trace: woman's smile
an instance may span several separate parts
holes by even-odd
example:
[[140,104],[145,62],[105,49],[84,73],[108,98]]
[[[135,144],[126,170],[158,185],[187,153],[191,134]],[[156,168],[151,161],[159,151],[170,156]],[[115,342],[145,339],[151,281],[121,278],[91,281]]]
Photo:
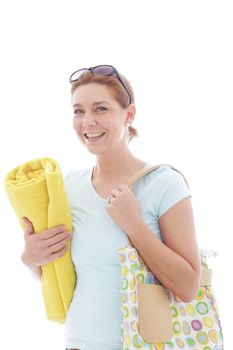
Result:
[[85,133],[84,135],[86,143],[89,144],[97,143],[101,140],[105,138],[106,132],[101,132],[103,133],[97,132],[99,133]]

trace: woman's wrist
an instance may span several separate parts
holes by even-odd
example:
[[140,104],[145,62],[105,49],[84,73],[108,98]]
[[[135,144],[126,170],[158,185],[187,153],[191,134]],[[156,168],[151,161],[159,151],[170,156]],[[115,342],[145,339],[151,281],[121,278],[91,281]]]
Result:
[[30,264],[27,259],[24,253],[21,256],[21,260],[24,264],[30,271],[36,279],[40,280],[42,275],[42,270],[40,266],[38,266]]
[[33,276],[34,277],[39,281],[41,281],[42,275],[42,270],[40,266],[36,266],[36,267],[29,268],[31,273]]

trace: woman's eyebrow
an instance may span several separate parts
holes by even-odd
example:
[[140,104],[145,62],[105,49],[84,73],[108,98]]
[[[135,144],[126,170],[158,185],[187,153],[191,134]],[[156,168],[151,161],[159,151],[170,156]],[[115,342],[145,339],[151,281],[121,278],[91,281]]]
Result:
[[[111,104],[107,101],[103,101],[105,100],[101,101],[98,101],[93,103],[94,107],[96,105],[105,103],[110,105]],[[82,104],[76,103],[71,106],[75,107],[82,107]]]
[[83,105],[77,103],[76,104],[72,104],[73,107],[79,107]]
[[106,101],[102,100],[104,101],[99,101],[92,104],[94,105],[103,104],[101,103],[111,104],[107,101]]

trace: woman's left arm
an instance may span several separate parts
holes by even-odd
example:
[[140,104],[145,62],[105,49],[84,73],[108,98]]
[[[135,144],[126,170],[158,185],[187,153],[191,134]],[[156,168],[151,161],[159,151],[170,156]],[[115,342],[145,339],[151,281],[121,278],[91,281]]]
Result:
[[151,271],[162,284],[169,289],[184,302],[189,302],[194,299],[197,294],[199,287],[201,268],[199,250],[196,237],[195,230],[192,206],[190,198],[186,197],[173,206],[162,215],[159,220],[160,229],[163,242],[160,241],[140,217],[135,220],[132,227],[126,232],[138,251],[140,255]]

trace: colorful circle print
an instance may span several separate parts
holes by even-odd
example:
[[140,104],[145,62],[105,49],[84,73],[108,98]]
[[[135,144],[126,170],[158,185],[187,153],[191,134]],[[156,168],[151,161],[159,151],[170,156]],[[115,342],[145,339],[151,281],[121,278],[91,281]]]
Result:
[[122,294],[124,293],[121,294],[121,299],[122,303],[126,303],[128,299],[128,297],[126,293]]
[[209,332],[209,336],[212,341],[212,342],[217,343],[218,341],[218,335],[216,331],[217,330],[212,330]]
[[137,259],[137,255],[135,251],[131,252],[129,254],[129,260],[133,262]]
[[130,282],[130,289],[133,290],[135,289],[136,283],[134,277]]
[[209,328],[212,328],[214,326],[214,322],[212,318],[208,317],[205,317],[203,320],[204,325]]
[[125,255],[121,254],[119,254],[119,259],[122,264],[125,260]]
[[124,318],[127,318],[129,315],[129,311],[128,307],[124,307],[122,308],[123,312]]
[[217,344],[216,344],[213,349],[214,350],[223,350],[222,346],[221,346]]
[[178,322],[174,322],[173,325],[173,330],[176,335],[180,335],[181,333],[181,324]]
[[134,335],[133,338],[133,344],[136,348],[141,349],[143,348],[143,341],[138,335]]
[[123,266],[122,269],[122,274],[124,277],[127,276],[127,275],[129,271],[129,269],[125,266]]
[[194,346],[196,342],[195,341],[192,337],[188,337],[187,339],[186,337],[186,341],[188,345],[192,347],[193,346]]
[[185,313],[185,309],[182,305],[180,308],[180,312],[182,316],[185,316],[186,312]]
[[177,339],[176,342],[177,346],[180,348],[184,348],[184,343],[181,339]]
[[200,344],[204,344],[203,345],[208,343],[209,341],[208,335],[204,332],[198,332],[196,336],[197,340]]
[[132,264],[130,267],[130,272],[133,274],[131,275],[136,275],[137,269],[137,264]]
[[205,293],[204,288],[200,288],[197,295],[195,299],[198,300],[200,300],[204,298]]
[[130,337],[131,336],[127,335],[124,340],[125,340],[125,345],[128,346],[130,345]]
[[[154,350],[153,343],[147,343],[145,342],[143,346],[143,349],[148,350]],[[129,348],[128,350],[130,350]]]
[[197,302],[196,308],[198,312],[198,313],[203,315],[208,313],[209,309],[208,310],[208,305],[204,302],[199,302],[198,304]]
[[138,325],[136,321],[132,321],[130,325],[131,328],[133,332],[137,332],[138,330]]
[[161,342],[156,342],[155,345],[155,349],[158,350],[164,350],[165,348],[165,344]]
[[168,347],[172,349],[173,347],[174,349],[175,344],[171,341],[170,341],[166,343]]
[[144,269],[144,268],[143,264],[139,264],[139,271],[143,271]]
[[187,321],[183,321],[182,327],[183,325],[183,331],[185,335],[189,335],[191,332],[191,328],[188,322]]
[[130,299],[132,303],[136,303],[137,297],[136,296],[136,292],[134,292],[130,294]]
[[137,317],[138,312],[137,311],[137,307],[131,307],[131,312],[134,317]]
[[144,282],[144,277],[143,273],[139,273],[137,276],[137,280],[138,284],[143,284]]
[[122,290],[126,290],[128,287],[128,280],[126,278],[122,278],[121,285]]
[[193,306],[193,305],[190,304],[186,306],[186,310],[189,315],[191,315],[191,316],[195,314],[195,310]]
[[202,328],[202,323],[198,320],[194,320],[191,322],[192,328],[196,331],[200,331]]
[[154,277],[152,273],[148,273],[146,277],[146,279],[145,283],[148,284],[154,284]]
[[174,318],[178,316],[178,312],[176,307],[175,306],[171,306],[170,309],[172,317]]

